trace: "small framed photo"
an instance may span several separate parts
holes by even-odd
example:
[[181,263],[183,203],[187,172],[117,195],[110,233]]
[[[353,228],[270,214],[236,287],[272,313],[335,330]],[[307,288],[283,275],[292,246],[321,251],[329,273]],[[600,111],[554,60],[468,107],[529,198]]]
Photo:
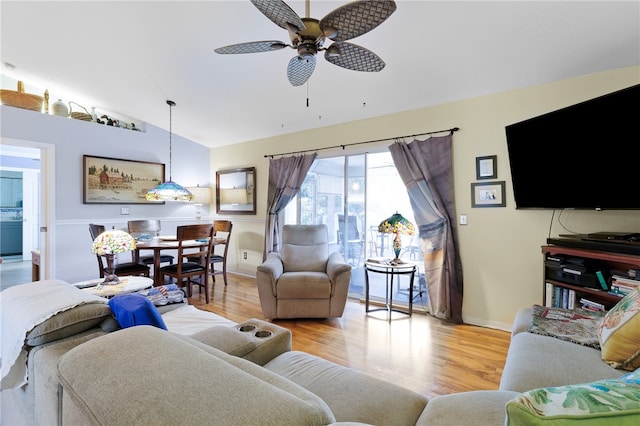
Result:
[[506,207],[505,190],[505,181],[494,181],[496,182],[476,183],[471,183],[471,187],[472,207]]
[[490,179],[497,179],[497,155],[493,155],[491,156],[476,157],[476,176],[477,180]]

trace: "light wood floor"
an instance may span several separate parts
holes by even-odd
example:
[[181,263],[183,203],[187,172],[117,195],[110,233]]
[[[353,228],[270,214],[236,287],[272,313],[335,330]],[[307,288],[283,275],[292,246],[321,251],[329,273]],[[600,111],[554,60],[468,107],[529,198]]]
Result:
[[[313,354],[337,363],[398,384],[429,397],[463,391],[497,389],[504,364],[510,340],[510,333],[493,329],[468,325],[454,325],[443,322],[429,315],[415,314],[409,317],[396,313],[390,323],[383,312],[365,315],[364,304],[350,298],[342,318],[321,320],[274,320],[273,322],[291,330],[293,335],[293,349]],[[236,275],[230,275],[226,288],[221,277],[217,278],[209,305],[204,303],[204,294],[200,295],[195,285],[190,303],[198,308],[216,313],[239,323],[251,318],[264,319],[261,311],[255,279]]]

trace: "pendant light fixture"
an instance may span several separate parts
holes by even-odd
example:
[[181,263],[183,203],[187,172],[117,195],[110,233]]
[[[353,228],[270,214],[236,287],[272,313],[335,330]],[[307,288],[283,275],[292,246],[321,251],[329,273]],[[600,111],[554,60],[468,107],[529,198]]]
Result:
[[169,132],[169,180],[148,191],[145,198],[150,201],[176,201],[189,202],[193,200],[194,198],[193,194],[182,186],[172,181],[172,108],[177,104],[170,100],[165,101],[169,106],[169,119],[170,123]]

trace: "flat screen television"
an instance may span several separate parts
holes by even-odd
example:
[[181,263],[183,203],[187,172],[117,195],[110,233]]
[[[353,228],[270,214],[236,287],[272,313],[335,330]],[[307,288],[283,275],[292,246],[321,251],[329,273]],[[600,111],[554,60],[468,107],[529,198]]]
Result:
[[506,126],[506,137],[515,202],[518,209],[640,209],[640,97],[640,84]]

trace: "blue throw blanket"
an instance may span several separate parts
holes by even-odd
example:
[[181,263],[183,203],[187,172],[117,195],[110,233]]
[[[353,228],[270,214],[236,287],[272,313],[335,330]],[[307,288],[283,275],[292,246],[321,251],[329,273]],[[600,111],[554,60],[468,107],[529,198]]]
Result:
[[152,302],[142,295],[133,293],[135,294],[125,294],[116,296],[109,300],[109,306],[114,314],[120,326],[124,328],[140,325],[149,325],[168,330],[159,312]]

